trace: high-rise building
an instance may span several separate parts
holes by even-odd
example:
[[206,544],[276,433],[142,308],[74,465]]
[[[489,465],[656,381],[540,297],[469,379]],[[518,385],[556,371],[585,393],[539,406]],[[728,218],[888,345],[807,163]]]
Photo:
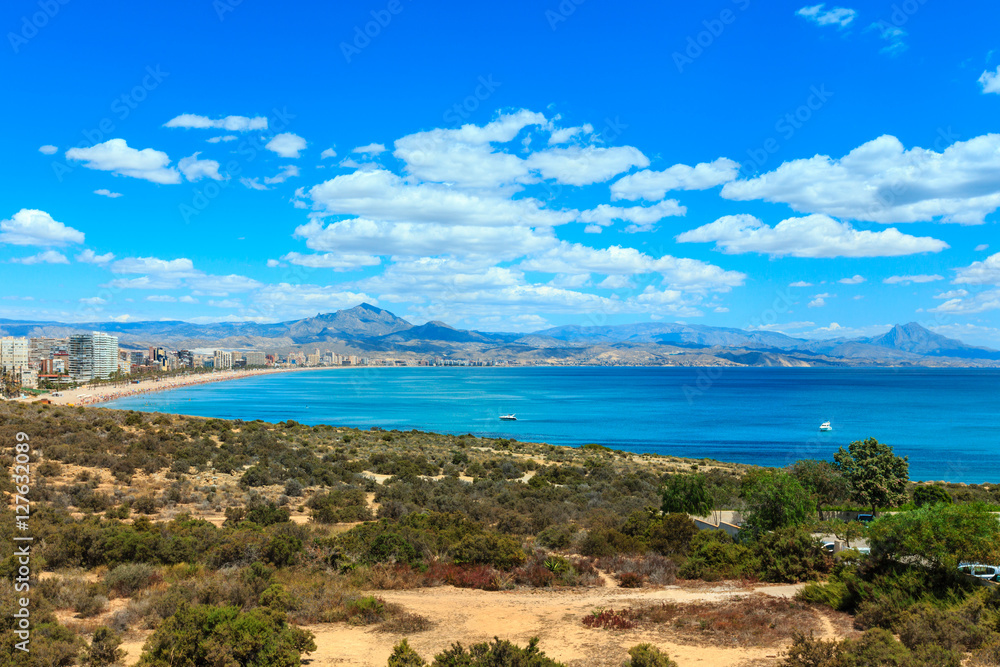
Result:
[[233,366],[233,356],[232,352],[219,350],[214,351],[214,359],[213,368],[217,370],[222,370],[231,369]]
[[93,332],[89,334],[71,335],[69,343],[69,356],[70,374],[73,380],[79,382],[84,382],[94,379],[106,379],[118,371],[118,338],[99,332]]
[[68,339],[64,338],[40,337],[30,338],[29,355],[29,365],[36,370],[40,367],[42,361],[51,360],[55,353],[66,350],[68,345]]
[[29,355],[30,343],[26,337],[0,337],[0,374],[13,373],[16,379],[15,381],[23,386],[34,387],[37,374],[29,365]]
[[246,367],[260,367],[265,366],[266,362],[264,353],[259,351],[248,351],[243,354]]
[[180,367],[194,368],[194,353],[189,350],[179,350],[177,354],[178,363]]

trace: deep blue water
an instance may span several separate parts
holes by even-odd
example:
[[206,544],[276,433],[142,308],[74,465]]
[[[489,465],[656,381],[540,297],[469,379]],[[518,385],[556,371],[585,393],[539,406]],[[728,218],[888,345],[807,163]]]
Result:
[[[963,482],[1000,482],[1000,371],[975,369],[868,369],[692,368],[489,367],[483,368],[350,368],[269,375],[202,385],[117,400],[107,407],[266,421],[294,420],[305,423],[497,436],[566,445],[598,443],[619,449],[765,465],[782,466],[803,458],[830,458],[837,448],[857,439],[875,437],[909,458],[911,479]],[[499,414],[516,412],[517,422],[501,422]],[[820,422],[833,421],[833,432],[819,433]]]

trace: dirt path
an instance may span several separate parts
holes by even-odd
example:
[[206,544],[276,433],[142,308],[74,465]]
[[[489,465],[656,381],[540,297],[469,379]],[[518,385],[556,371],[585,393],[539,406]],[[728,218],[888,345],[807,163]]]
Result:
[[[520,590],[504,592],[492,592],[446,587],[408,591],[383,591],[377,593],[381,598],[434,621],[436,626],[427,631],[409,635],[409,643],[428,661],[456,640],[465,644],[490,640],[495,636],[525,645],[530,637],[539,635],[541,648],[548,655],[573,667],[620,666],[629,647],[642,642],[653,643],[665,651],[682,666],[718,667],[777,664],[783,650],[779,648],[725,648],[672,641],[665,629],[614,631],[589,629],[582,625],[582,617],[600,607],[618,609],[641,602],[671,601],[676,602],[721,602],[756,592],[782,597],[791,597],[799,586],[763,586],[755,589],[721,585],[715,587],[630,590],[615,588],[588,589],[581,591]],[[318,650],[308,657],[310,667],[345,665],[385,666],[393,646],[405,635],[382,633],[372,629],[336,624],[309,626],[315,634]],[[821,617],[822,636],[837,636],[834,626],[827,618]]]

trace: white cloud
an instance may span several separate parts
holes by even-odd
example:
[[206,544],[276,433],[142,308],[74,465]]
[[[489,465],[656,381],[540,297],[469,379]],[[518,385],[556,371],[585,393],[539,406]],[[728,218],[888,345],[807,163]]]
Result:
[[68,264],[69,261],[63,254],[53,250],[48,250],[37,254],[25,257],[13,258],[9,261],[16,263],[27,265],[31,265],[43,263],[56,264]]
[[209,306],[223,308],[232,309],[241,308],[244,304],[238,299],[226,299],[221,301],[211,300],[207,302]]
[[724,198],[745,201],[758,199],[787,204],[796,210],[808,213],[822,213],[841,218],[886,223],[897,223],[938,220],[963,224],[982,224],[986,215],[1000,207],[1000,179],[995,177],[1000,167],[1000,134],[987,134],[962,142],[955,142],[940,153],[917,147],[907,150],[896,137],[885,135],[866,143],[839,159],[823,155],[783,162],[776,170],[751,179],[730,182],[723,187],[721,194]]
[[842,284],[849,285],[854,285],[863,283],[867,280],[863,276],[859,275],[852,276],[854,277],[840,279],[838,282]]
[[301,254],[297,252],[291,252],[284,255],[281,259],[297,265],[313,268],[329,268],[335,271],[348,271],[369,266],[376,266],[382,263],[379,256],[358,254],[329,253],[319,254]]
[[379,303],[377,298],[366,293],[346,290],[338,286],[323,286],[308,284],[293,285],[288,283],[280,283],[271,285],[265,285],[255,292],[249,312],[264,319],[272,320],[297,318],[314,316],[318,313],[353,307],[364,301],[375,305]]
[[881,38],[888,43],[879,51],[892,57],[897,56],[906,51],[908,47],[904,41],[908,34],[907,32],[897,25],[883,20],[872,24],[865,31],[879,29]]
[[354,153],[377,155],[386,151],[386,147],[380,143],[372,143],[367,145],[355,147],[352,151]]
[[274,268],[284,266],[279,260],[273,259],[267,259],[266,266],[270,268]]
[[982,92],[985,94],[991,93],[1000,94],[1000,66],[998,66],[996,71],[992,72],[988,70],[984,71],[978,81],[982,88]]
[[59,151],[57,146],[51,145],[43,145],[38,148],[38,151],[46,155],[50,155],[54,154]]
[[977,261],[968,266],[957,270],[957,275],[953,282],[957,284],[987,284],[1000,285],[1000,253],[996,253],[981,261]]
[[624,230],[629,233],[644,231],[654,231],[655,223],[668,216],[684,216],[688,210],[676,200],[671,199],[662,201],[651,206],[614,207],[606,204],[602,204],[593,209],[581,212],[578,218],[581,222],[591,223],[601,226],[608,226],[617,220],[634,223]]
[[973,249],[977,252],[980,252],[988,250],[989,246],[988,244],[979,244]]
[[822,307],[826,305],[826,299],[835,297],[836,295],[827,293],[823,293],[814,295],[813,299],[808,303],[808,308],[813,308]]
[[176,297],[168,295],[151,295],[146,297],[146,301],[158,303],[170,303],[177,302],[178,299]]
[[1000,290],[994,289],[975,294],[968,298],[953,298],[948,300],[936,307],[928,310],[932,312],[960,315],[976,314],[1000,309]]
[[15,245],[58,246],[83,243],[85,237],[83,233],[54,220],[47,212],[34,209],[21,209],[9,219],[0,220],[0,243]]
[[207,143],[215,143],[235,141],[238,137],[234,135],[226,135],[222,136],[217,136],[206,139]]
[[604,289],[628,289],[636,287],[634,283],[628,276],[622,275],[609,275],[595,286]]
[[617,246],[601,249],[561,241],[558,246],[522,261],[518,266],[521,270],[554,273],[576,274],[583,272],[611,275],[631,275],[651,273],[660,273],[667,284],[677,289],[727,291],[733,287],[742,285],[746,277],[743,273],[725,270],[717,266],[698,260],[666,256],[655,258],[632,248]]
[[796,322],[765,324],[746,326],[746,330],[755,331],[775,331],[781,333],[785,333],[792,330],[805,328],[814,327],[815,323],[811,321],[794,321]]
[[529,168],[538,171],[543,178],[555,180],[560,183],[581,186],[606,181],[634,166],[642,168],[648,166],[649,159],[637,149],[630,146],[604,148],[591,146],[581,147],[573,146],[564,148],[551,148],[531,154],[526,161]]
[[84,167],[95,170],[108,171],[120,175],[146,180],[160,184],[176,184],[181,182],[180,175],[176,169],[169,167],[170,159],[166,153],[149,148],[139,150],[129,147],[124,139],[111,139],[103,143],[83,148],[72,148],[66,151],[67,159],[84,162]]
[[941,300],[957,299],[963,297],[968,296],[969,292],[964,289],[959,289],[955,290],[950,290],[933,296],[934,299]]
[[789,287],[812,287],[813,283],[805,281],[797,281],[789,284]]
[[878,232],[856,230],[850,224],[837,221],[825,215],[813,215],[783,220],[772,228],[753,216],[742,214],[721,217],[714,222],[680,234],[677,238],[678,242],[716,243],[716,249],[728,254],[757,253],[773,256],[786,256],[820,258],[843,257],[875,257],[908,255],[927,252],[938,252],[949,247],[945,242],[929,237],[916,237],[904,234],[893,228]]
[[94,191],[94,195],[95,194],[110,198],[118,198],[123,196],[122,194],[117,192],[113,192],[105,188],[101,188]]
[[103,265],[107,264],[113,260],[115,256],[114,254],[110,252],[102,255],[97,255],[92,249],[86,249],[76,255],[76,260],[79,262],[91,264]]
[[888,284],[896,284],[927,283],[941,280],[945,277],[935,274],[931,275],[925,274],[920,274],[918,275],[907,275],[891,276],[883,280],[883,283]]
[[278,174],[272,177],[264,177],[264,184],[277,184],[285,182],[288,178],[299,176],[300,172],[298,167],[294,165],[284,165],[281,169]]
[[178,168],[187,180],[193,182],[200,180],[202,178],[208,178],[219,181],[224,180],[222,175],[218,171],[220,166],[218,162],[214,160],[199,160],[200,152],[196,152],[192,155],[182,159],[178,162]]
[[667,192],[677,190],[705,190],[734,180],[738,175],[739,164],[727,158],[720,158],[710,163],[699,163],[693,167],[682,164],[674,165],[663,171],[644,170],[626,176],[620,179],[611,186],[612,199],[620,199],[635,200],[642,199],[657,201],[664,198]]
[[307,142],[301,137],[293,133],[281,133],[274,136],[264,147],[284,158],[296,158],[300,157],[300,152],[306,148]]
[[581,134],[589,135],[593,133],[593,126],[590,124],[583,124],[585,125],[575,127],[552,129],[548,142],[549,145],[558,145],[567,143],[575,136]]
[[321,159],[334,158],[337,154],[333,148],[329,148],[322,151],[320,157]]
[[182,303],[195,304],[200,303],[197,299],[190,295],[186,295],[179,298],[178,301]]
[[851,24],[857,15],[856,10],[842,7],[835,7],[827,10],[824,3],[818,5],[802,7],[794,13],[820,26],[835,25],[839,28],[845,28]]
[[81,303],[88,305],[94,305],[94,306],[106,304],[107,302],[106,300],[100,297],[89,297],[87,298],[81,298],[78,300],[80,304]]
[[163,127],[178,128],[209,129],[219,129],[232,132],[244,132],[254,130],[267,130],[268,122],[266,117],[227,116],[222,118],[215,119],[193,114],[182,114],[167,122]]

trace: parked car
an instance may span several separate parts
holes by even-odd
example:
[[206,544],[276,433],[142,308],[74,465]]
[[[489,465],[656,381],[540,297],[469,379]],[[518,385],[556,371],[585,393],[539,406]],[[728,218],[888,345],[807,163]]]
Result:
[[862,513],[857,515],[857,521],[867,524],[871,523],[875,518],[873,514]]
[[977,578],[996,581],[1000,575],[1000,566],[991,565],[976,563],[961,563],[958,567],[959,571]]
[[833,554],[835,550],[835,543],[831,541],[826,541],[821,544],[821,549],[825,552],[829,554]]

